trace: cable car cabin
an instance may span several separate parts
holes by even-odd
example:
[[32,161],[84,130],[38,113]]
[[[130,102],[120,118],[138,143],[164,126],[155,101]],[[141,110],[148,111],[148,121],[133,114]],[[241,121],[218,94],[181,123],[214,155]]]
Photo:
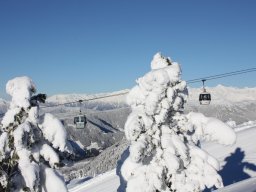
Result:
[[74,118],[74,124],[75,124],[77,129],[82,129],[86,127],[87,121],[86,116],[84,115],[79,115],[75,117]]
[[209,105],[211,101],[211,97],[210,93],[204,92],[200,94],[199,97],[199,101],[201,105]]

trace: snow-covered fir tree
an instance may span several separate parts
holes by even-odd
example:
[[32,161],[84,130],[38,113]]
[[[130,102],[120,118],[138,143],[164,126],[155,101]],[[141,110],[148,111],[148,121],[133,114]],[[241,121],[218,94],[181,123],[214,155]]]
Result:
[[36,89],[35,85],[29,77],[18,77],[7,82],[6,91],[12,98],[9,108],[2,120],[1,124],[0,147],[0,191],[8,191],[51,192],[55,192],[59,191],[64,192],[68,190],[63,179],[55,169],[60,165],[60,158],[58,154],[60,152],[69,151],[67,144],[67,136],[66,131],[60,121],[50,114],[39,115],[39,102],[45,102],[45,95],[41,94],[35,95]]
[[130,90],[127,99],[127,103],[131,106],[132,111],[127,120],[125,126],[125,133],[126,137],[130,142],[129,155],[125,160],[121,168],[121,182],[124,186],[119,187],[119,191],[135,192],[165,192],[169,191],[176,192],[198,192],[214,186],[218,188],[223,186],[221,177],[217,172],[219,169],[219,162],[200,147],[200,140],[214,141],[226,145],[233,144],[236,139],[236,135],[232,129],[222,122],[214,118],[208,118],[201,114],[192,112],[186,115],[182,111],[188,95],[186,82],[181,80],[181,72],[180,65],[169,58],[164,57],[158,52],[154,57],[151,63],[151,71],[137,80],[137,85]]

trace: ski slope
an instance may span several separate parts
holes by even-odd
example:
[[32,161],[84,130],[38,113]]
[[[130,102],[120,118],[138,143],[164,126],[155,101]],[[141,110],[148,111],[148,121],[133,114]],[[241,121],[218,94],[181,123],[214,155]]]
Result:
[[[256,186],[256,178],[245,180],[252,177],[256,177],[256,124],[252,125],[246,125],[242,127],[240,126],[236,128],[237,136],[237,143],[233,146],[225,146],[214,143],[203,143],[202,148],[203,148],[219,160],[222,168],[220,172],[223,177],[223,181],[225,186],[230,185],[222,189],[218,190],[218,192],[255,192]],[[70,192],[116,192],[119,185],[119,179],[116,175],[114,170],[111,171],[88,180],[84,179],[76,180],[71,181],[68,187]],[[235,185],[231,185],[230,184],[236,183]],[[85,182],[81,181],[86,180]]]
[[94,178],[84,182],[84,183],[79,184],[80,182],[80,180],[75,180],[71,182],[68,186],[70,188],[69,191],[70,192],[116,192],[119,185],[119,179],[117,175],[115,170],[112,170],[112,171],[105,173]]
[[243,181],[239,182],[236,183],[228,186],[224,188],[218,190],[218,192],[255,192],[256,190],[256,177],[252,177],[254,178],[247,179]]

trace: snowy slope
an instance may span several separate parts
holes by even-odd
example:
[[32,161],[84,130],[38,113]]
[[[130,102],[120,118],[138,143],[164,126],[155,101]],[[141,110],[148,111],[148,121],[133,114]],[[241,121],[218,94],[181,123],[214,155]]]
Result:
[[[237,130],[237,143],[233,146],[224,146],[214,143],[204,143],[202,147],[207,151],[214,156],[220,161],[222,168],[220,173],[223,177],[223,179],[225,186],[247,179],[251,177],[256,177],[256,139],[256,124],[252,125],[247,125],[243,127],[239,127]],[[71,181],[68,187],[70,192],[116,192],[119,185],[119,179],[116,175],[114,170],[106,173],[98,176],[85,182],[79,182],[82,180],[75,180]],[[240,185],[236,185],[231,188],[232,190],[221,189],[219,192],[226,192],[230,191],[235,192],[250,192],[251,185],[255,185],[254,189],[256,189],[255,180],[254,179],[245,185],[243,181]]]
[[255,192],[256,190],[256,177],[252,177],[254,178],[247,179],[243,181],[235,183],[226,187],[222,189],[218,190],[218,192]]
[[70,183],[69,188],[70,186],[69,192],[116,192],[119,185],[119,179],[116,175],[114,170],[111,171],[106,173],[98,176],[93,179],[92,179],[80,184],[79,180],[73,181]]
[[[75,186],[68,191],[72,192],[116,192],[116,190],[119,184],[119,179],[115,174],[115,170],[113,170],[103,175],[99,175],[98,177],[88,181],[88,182]],[[218,190],[215,192],[255,192],[256,186],[256,177],[252,177],[254,178],[247,179],[243,181],[238,182]],[[71,183],[70,188],[72,185]]]

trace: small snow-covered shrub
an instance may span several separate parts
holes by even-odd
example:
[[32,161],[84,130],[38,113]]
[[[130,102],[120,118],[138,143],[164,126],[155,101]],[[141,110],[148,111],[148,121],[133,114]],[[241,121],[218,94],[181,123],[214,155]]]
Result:
[[30,78],[26,77],[18,77],[7,82],[6,91],[12,98],[10,106],[1,123],[0,148],[0,191],[19,191],[42,192],[54,192],[58,191],[65,192],[67,189],[63,179],[55,170],[60,165],[60,159],[57,152],[69,151],[67,147],[67,135],[65,130],[60,121],[50,114],[45,114],[39,117],[39,102],[44,102],[45,96],[41,94],[35,95],[36,87]]
[[119,186],[119,191],[136,192],[161,192],[165,191],[182,192],[198,192],[210,187],[215,186],[219,188],[223,186],[221,177],[217,172],[219,169],[219,164],[216,159],[200,148],[200,140],[204,139],[211,141],[215,141],[225,145],[233,144],[236,140],[236,136],[232,129],[222,122],[214,118],[208,118],[199,113],[190,113],[186,116],[183,112],[183,108],[188,94],[186,82],[181,80],[181,70],[180,65],[169,58],[164,57],[158,52],[154,57],[151,63],[151,71],[137,80],[137,84],[130,92],[127,97],[127,103],[131,106],[132,111],[127,120],[125,126],[125,132],[126,138],[130,141],[129,156],[125,159],[121,168],[121,182],[123,186]]

